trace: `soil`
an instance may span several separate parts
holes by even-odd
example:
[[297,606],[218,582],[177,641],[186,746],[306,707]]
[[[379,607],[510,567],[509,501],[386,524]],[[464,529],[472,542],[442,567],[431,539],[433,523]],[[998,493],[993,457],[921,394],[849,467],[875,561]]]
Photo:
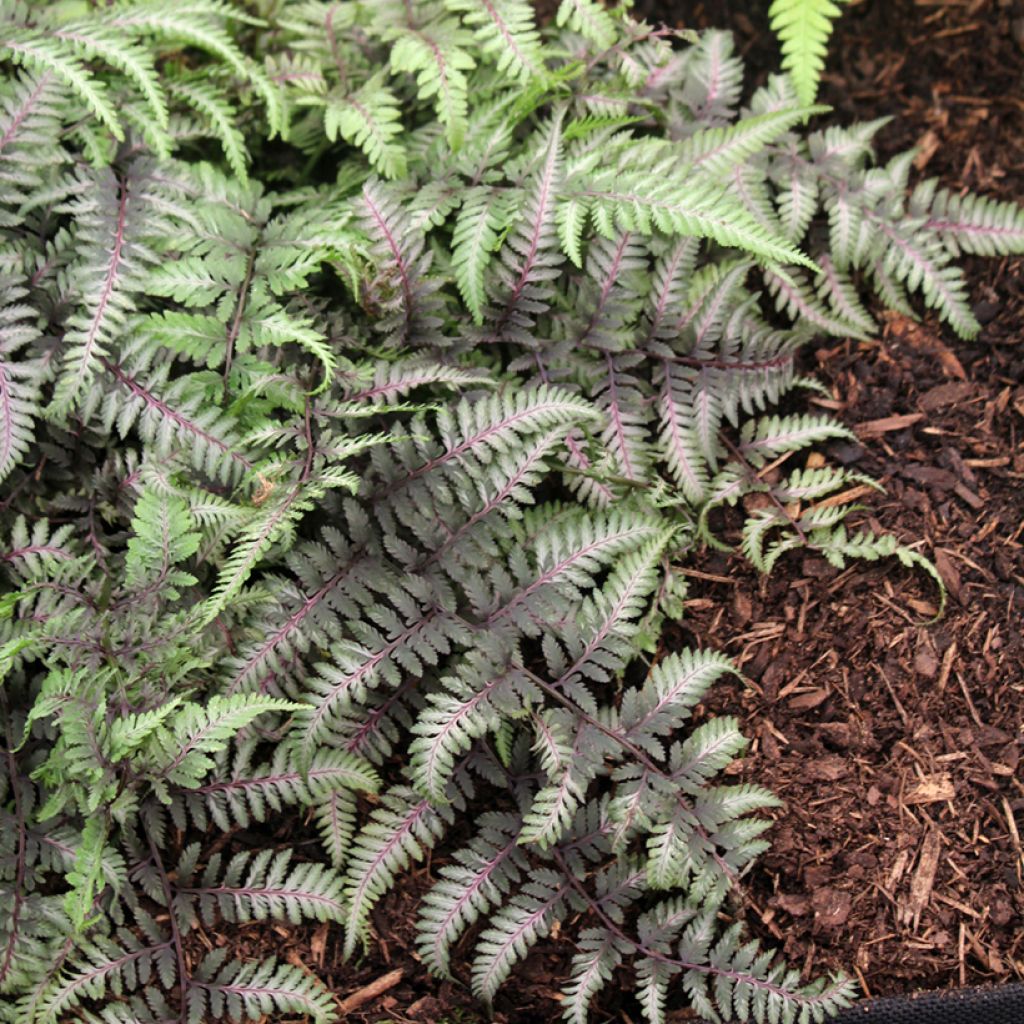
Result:
[[[1024,260],[968,263],[975,313],[985,326],[977,340],[964,344],[930,318],[919,324],[887,314],[875,341],[824,344],[806,358],[831,393],[818,401],[854,428],[860,442],[835,445],[829,454],[882,482],[886,494],[865,498],[864,523],[916,547],[936,564],[950,596],[945,616],[933,624],[938,590],[925,574],[889,562],[837,571],[816,557],[794,556],[764,580],[738,559],[707,553],[691,570],[688,616],[666,640],[729,651],[743,667],[745,683],[718,691],[704,713],[736,713],[753,743],[733,773],[768,786],[785,801],[770,835],[774,845],[750,877],[749,925],[811,974],[853,969],[868,996],[1024,978],[1024,788],[1021,764],[1024,703]],[[847,7],[833,38],[823,98],[846,120],[894,116],[880,137],[881,158],[917,144],[919,172],[1003,198],[1024,199],[1024,6],[1013,0],[864,0]],[[267,948],[320,974],[344,1000],[383,989],[348,1012],[351,1021],[481,1021],[465,986],[433,981],[411,955],[414,906],[432,877],[428,864],[382,902],[374,915],[375,946],[359,965],[344,965],[328,928],[270,931],[263,924],[231,935],[232,946]],[[776,56],[761,0],[704,2],[640,0],[637,11],[672,24],[731,27],[755,69],[775,67]],[[493,1019],[516,1024],[559,1020],[556,994],[569,952],[547,944],[535,953],[498,1000]],[[611,991],[594,1020],[639,1020],[628,993]]]

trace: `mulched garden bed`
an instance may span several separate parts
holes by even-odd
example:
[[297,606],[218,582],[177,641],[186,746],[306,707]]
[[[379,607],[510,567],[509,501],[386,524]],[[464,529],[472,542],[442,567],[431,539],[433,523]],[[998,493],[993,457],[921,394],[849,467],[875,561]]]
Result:
[[[1022,718],[1024,707],[1024,260],[971,262],[970,281],[983,331],[975,342],[963,344],[929,318],[921,325],[888,314],[875,341],[825,343],[807,355],[808,366],[829,386],[831,396],[818,402],[856,430],[860,443],[834,445],[830,455],[883,483],[887,493],[864,495],[864,522],[916,546],[936,564],[950,593],[946,616],[930,625],[938,594],[928,577],[890,562],[837,571],[816,557],[793,555],[764,580],[735,558],[708,552],[692,566],[687,617],[665,641],[724,649],[740,663],[748,682],[720,689],[704,713],[737,713],[753,746],[734,774],[767,785],[786,802],[770,835],[774,845],[750,877],[749,924],[812,975],[831,970],[855,971],[866,994],[881,995],[1024,978]],[[997,197],[1024,200],[1024,5],[1010,0],[867,0],[849,7],[835,33],[824,97],[844,120],[894,116],[880,137],[880,157],[918,144],[920,172]],[[329,928],[293,930],[256,925],[211,938],[244,953],[259,948],[318,971],[344,1000],[351,1021],[481,1021],[466,986],[432,980],[411,954],[415,903],[432,878],[429,862],[386,898],[373,915],[377,942],[361,964],[345,965]],[[732,27],[756,74],[777,60],[761,0],[689,2],[638,2],[637,10],[675,24]],[[546,943],[518,972],[498,1000],[494,1019],[512,1024],[558,1020],[557,992],[569,952]],[[594,1020],[638,1021],[630,996],[610,991]]]

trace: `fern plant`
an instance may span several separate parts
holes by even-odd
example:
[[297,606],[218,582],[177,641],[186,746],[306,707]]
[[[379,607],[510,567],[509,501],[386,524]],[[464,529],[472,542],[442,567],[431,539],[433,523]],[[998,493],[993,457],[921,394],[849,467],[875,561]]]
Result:
[[[410,866],[436,850],[435,882],[419,908],[418,953],[442,977],[464,955],[473,991],[488,1004],[537,941],[558,931],[575,949],[562,1003],[566,1020],[582,1022],[613,974],[630,969],[645,1019],[655,1024],[681,999],[707,1020],[820,1021],[854,995],[845,978],[809,980],[742,933],[742,877],[765,846],[770,793],[720,778],[745,745],[735,720],[689,721],[711,685],[736,670],[715,651],[666,651],[660,624],[682,612],[682,564],[699,545],[734,543],[761,570],[802,546],[836,563],[893,556],[927,570],[920,552],[847,525],[850,507],[829,498],[864,480],[838,467],[806,465],[807,450],[848,433],[836,420],[802,411],[799,349],[816,335],[865,336],[874,329],[863,294],[906,311],[916,297],[966,336],[977,331],[956,257],[1024,251],[1024,215],[1017,207],[910,182],[910,156],[875,166],[870,125],[807,131],[808,107],[788,78],[774,78],[743,103],[742,68],[722,32],[689,41],[588,0],[565,0],[544,29],[522,0],[392,0],[266,4],[253,15],[214,0],[176,6],[148,0],[85,11],[72,3],[6,6],[0,110],[0,523],[5,594],[0,602],[0,1021],[183,1022],[290,1015],[331,1022],[338,1002],[315,976],[275,960],[243,962],[196,945],[201,928],[250,920],[329,921],[350,957],[372,940],[372,910]],[[258,828],[282,812],[306,815],[322,842],[284,850]],[[741,520],[721,512],[754,493],[756,510]],[[459,844],[446,839],[457,818],[469,824]]]

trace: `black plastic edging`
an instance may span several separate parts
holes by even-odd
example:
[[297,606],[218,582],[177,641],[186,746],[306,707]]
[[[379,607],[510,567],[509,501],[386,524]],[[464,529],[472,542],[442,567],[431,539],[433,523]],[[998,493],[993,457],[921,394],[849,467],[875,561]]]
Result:
[[960,989],[949,991],[924,993],[910,997],[864,1000],[858,1002],[835,1018],[835,1024],[1024,1024],[1024,984],[1009,984],[997,987]]

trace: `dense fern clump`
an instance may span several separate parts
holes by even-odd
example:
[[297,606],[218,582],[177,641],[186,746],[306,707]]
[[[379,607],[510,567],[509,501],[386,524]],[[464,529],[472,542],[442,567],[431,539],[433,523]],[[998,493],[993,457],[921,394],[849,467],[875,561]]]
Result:
[[[576,951],[564,987],[564,1019],[581,1022],[608,979],[628,967],[650,1024],[684,1000],[708,1020],[820,1021],[854,995],[842,977],[810,982],[742,933],[742,876],[764,847],[769,792],[720,779],[745,744],[733,719],[687,724],[711,684],[736,670],[715,651],[668,651],[657,641],[663,620],[680,615],[685,558],[699,545],[734,539],[761,570],[803,545],[833,561],[889,556],[928,569],[919,552],[844,525],[849,471],[804,462],[808,448],[848,432],[835,420],[801,410],[797,351],[815,335],[866,336],[874,328],[862,295],[908,312],[917,298],[967,337],[977,331],[956,256],[1024,252],[1024,215],[1016,207],[910,182],[910,154],[876,167],[870,143],[880,124],[810,129],[803,87],[777,77],[744,102],[741,65],[723,33],[687,40],[589,0],[565,0],[542,30],[525,0],[305,0],[241,9],[221,0],[138,0],[93,6],[19,1],[0,6],[0,303],[0,572],[0,1020],[29,1024],[77,1019],[115,1024],[338,1016],[335,998],[314,975],[290,963],[233,961],[202,929],[248,920],[329,921],[350,956],[370,941],[373,905],[461,821],[420,910],[419,955],[432,972],[448,974],[458,945],[475,994],[488,1003],[536,941],[559,930]],[[289,810],[314,824],[323,846],[283,849],[259,827]],[[736,539],[721,510],[758,494]]]

